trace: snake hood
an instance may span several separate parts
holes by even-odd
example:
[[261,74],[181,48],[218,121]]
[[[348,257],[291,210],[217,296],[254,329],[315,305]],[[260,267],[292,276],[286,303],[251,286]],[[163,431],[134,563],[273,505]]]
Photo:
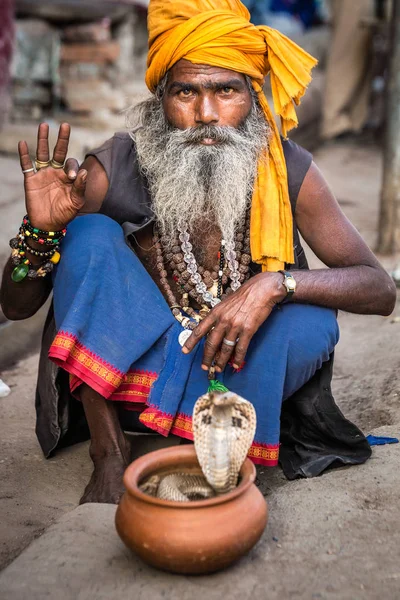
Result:
[[195,448],[199,462],[205,477],[214,490],[219,494],[227,493],[236,487],[240,469],[246,457],[255,435],[256,421],[255,409],[251,403],[233,392],[217,392],[213,391],[201,396],[195,404],[193,414],[193,431]]

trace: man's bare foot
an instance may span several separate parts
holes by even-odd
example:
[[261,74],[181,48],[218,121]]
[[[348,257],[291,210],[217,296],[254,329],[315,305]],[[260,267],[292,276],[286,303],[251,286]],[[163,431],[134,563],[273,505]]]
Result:
[[83,405],[91,436],[91,441],[89,453],[94,465],[93,473],[81,499],[80,504],[91,502],[118,504],[124,490],[122,478],[125,470],[131,459],[131,444],[124,434],[121,428],[115,403],[106,401],[103,397],[84,383],[80,389],[80,398]]
[[89,503],[87,502],[101,503],[118,504],[124,491],[123,481],[122,480],[124,472],[129,463],[122,455],[112,455],[97,460],[93,460],[94,464],[94,469],[89,482],[85,489],[84,493],[81,498],[79,504]]

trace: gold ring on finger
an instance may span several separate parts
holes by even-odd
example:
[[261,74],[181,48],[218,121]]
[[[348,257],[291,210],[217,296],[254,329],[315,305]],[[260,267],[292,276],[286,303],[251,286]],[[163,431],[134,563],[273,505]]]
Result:
[[48,167],[50,164],[50,160],[46,161],[41,161],[36,158],[35,161],[35,165],[37,170],[38,170],[42,168]]
[[64,168],[64,163],[61,163],[55,160],[56,159],[51,159],[51,163],[50,161],[51,166],[55,169],[60,169]]

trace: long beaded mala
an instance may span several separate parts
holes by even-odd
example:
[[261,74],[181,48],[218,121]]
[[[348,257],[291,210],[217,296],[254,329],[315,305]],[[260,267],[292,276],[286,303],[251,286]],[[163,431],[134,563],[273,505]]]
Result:
[[[160,237],[156,228],[153,237],[153,242],[156,252],[156,261],[161,283],[173,315],[183,327],[185,331],[179,336],[179,342],[183,345],[191,332],[197,325],[223,298],[237,290],[244,281],[248,279],[251,260],[249,229],[250,214],[248,210],[235,236],[235,241],[230,248],[222,238],[218,258],[218,263],[211,272],[198,265],[193,253],[189,233],[184,228],[171,244],[170,239]],[[168,281],[168,273],[165,260],[177,286],[181,299],[177,299]],[[189,296],[201,306],[198,312],[189,305]]]

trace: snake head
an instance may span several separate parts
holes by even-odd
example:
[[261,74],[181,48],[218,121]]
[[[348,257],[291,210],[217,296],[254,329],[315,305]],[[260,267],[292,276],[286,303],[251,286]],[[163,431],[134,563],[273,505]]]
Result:
[[221,406],[231,406],[235,404],[242,399],[234,393],[229,391],[223,392],[214,391],[209,394],[210,398],[210,404],[220,407]]

